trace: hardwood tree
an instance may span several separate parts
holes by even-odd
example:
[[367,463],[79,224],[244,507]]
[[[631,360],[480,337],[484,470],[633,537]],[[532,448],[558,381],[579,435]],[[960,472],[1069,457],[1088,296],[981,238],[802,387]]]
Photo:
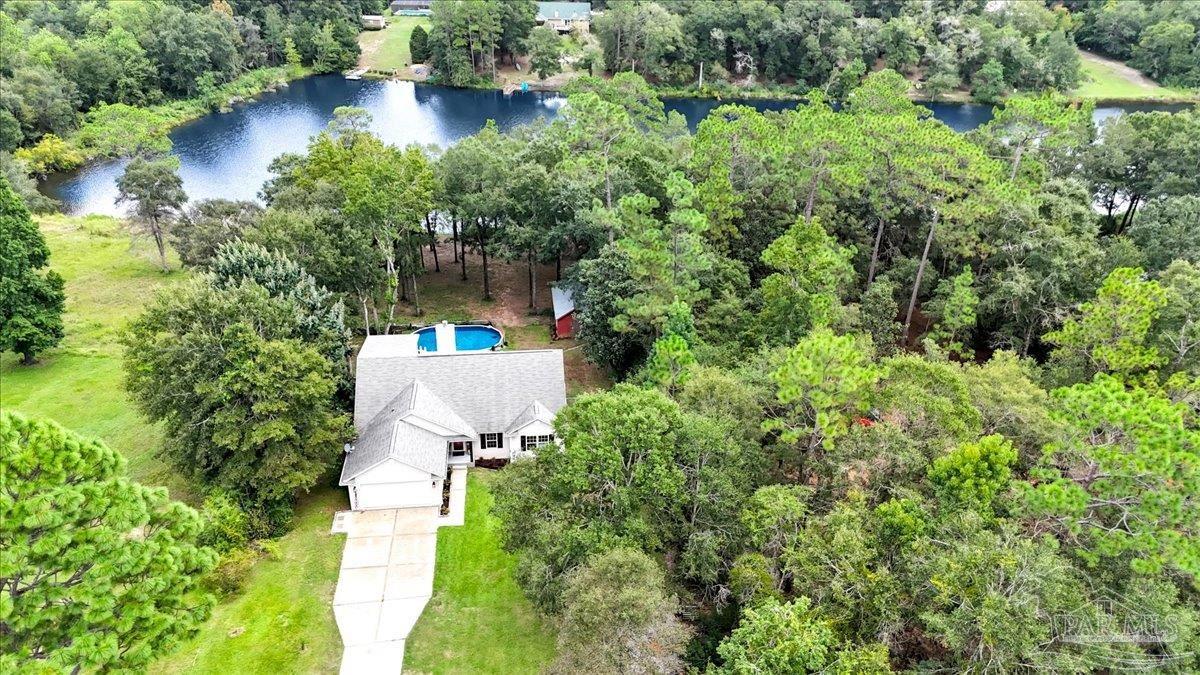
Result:
[[223,280],[203,275],[178,288],[159,294],[123,337],[127,387],[138,407],[151,420],[162,423],[167,435],[164,454],[189,475],[242,496],[248,504],[290,504],[297,491],[309,489],[340,455],[342,443],[349,437],[348,421],[336,398],[339,377],[328,356],[331,346],[345,347],[346,333],[319,326],[325,313],[314,315],[306,297],[292,292],[276,294],[249,277]]
[[166,248],[167,236],[187,199],[178,171],[179,161],[174,157],[152,157],[138,156],[131,161],[117,181],[118,194],[116,200],[117,204],[133,204],[132,223],[135,233],[147,234],[153,238],[158,254],[160,265],[163,272],[169,271]]
[[666,591],[665,575],[657,562],[637,549],[618,548],[594,556],[572,574],[566,588],[562,626],[558,639],[559,655],[549,671],[553,673],[603,672],[673,672],[682,669],[681,655],[690,636],[689,628],[677,618],[678,601]]
[[530,54],[530,69],[543,80],[562,71],[561,61],[563,54],[562,39],[553,28],[542,26],[532,30],[525,42],[525,50]]

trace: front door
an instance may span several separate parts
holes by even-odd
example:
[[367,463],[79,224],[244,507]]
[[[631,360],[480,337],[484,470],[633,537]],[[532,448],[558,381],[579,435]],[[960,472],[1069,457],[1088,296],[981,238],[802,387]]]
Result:
[[451,441],[449,444],[449,458],[451,462],[466,463],[473,461],[473,441]]

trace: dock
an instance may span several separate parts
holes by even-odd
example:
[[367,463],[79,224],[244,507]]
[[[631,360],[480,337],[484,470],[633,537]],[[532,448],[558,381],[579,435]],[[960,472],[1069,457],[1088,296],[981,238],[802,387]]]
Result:
[[369,70],[366,68],[360,68],[345,72],[345,80],[361,80],[363,75]]

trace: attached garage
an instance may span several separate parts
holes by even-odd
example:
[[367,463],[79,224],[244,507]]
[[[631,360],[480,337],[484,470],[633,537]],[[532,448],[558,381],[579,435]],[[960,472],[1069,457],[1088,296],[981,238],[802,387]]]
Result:
[[349,489],[352,510],[362,510],[440,506],[443,499],[442,490],[448,467],[448,444],[460,439],[473,437],[474,431],[419,382],[412,382],[360,433],[358,438],[349,448],[344,462],[340,483]]
[[444,479],[404,464],[395,459],[389,459],[353,479],[350,488],[351,509],[356,510],[440,506],[442,502],[442,490]]

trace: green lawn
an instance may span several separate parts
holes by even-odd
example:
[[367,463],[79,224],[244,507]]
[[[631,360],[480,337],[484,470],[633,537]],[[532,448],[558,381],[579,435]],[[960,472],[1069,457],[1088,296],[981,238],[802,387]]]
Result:
[[[189,274],[177,269],[166,275],[158,270],[150,240],[132,241],[118,221],[110,218],[51,216],[37,218],[51,251],[51,266],[66,278],[65,341],[31,367],[20,366],[15,355],[5,353],[0,361],[0,406],[33,416],[48,417],[86,436],[99,437],[127,457],[131,476],[144,483],[167,486],[173,497],[196,503],[198,490],[154,454],[163,440],[158,427],[147,422],[132,406],[123,388],[119,332],[157,290],[182,282]],[[341,655],[341,644],[330,608],[343,539],[328,534],[334,511],[347,507],[342,489],[324,488],[300,501],[294,530],[279,541],[280,560],[262,560],[251,571],[244,592],[221,603],[198,637],[180,652],[151,668],[152,672],[277,673],[336,671]]]
[[497,520],[489,513],[493,498],[487,487],[496,474],[488,470],[474,469],[469,472],[465,526],[441,528],[438,533],[437,556],[433,597],[406,643],[405,668],[408,672],[431,673],[536,673],[543,669],[554,657],[554,636],[551,626],[537,614],[513,579],[514,559],[501,549]]
[[422,25],[428,31],[429,23],[428,17],[412,16],[390,16],[388,28],[378,31],[363,31],[359,37],[359,44],[362,52],[358,65],[376,70],[402,70],[411,65],[411,55],[409,47],[409,39],[415,26]]
[[1142,100],[1181,99],[1187,98],[1189,93],[1160,86],[1132,68],[1120,63],[1081,51],[1081,64],[1085,81],[1071,94],[1083,98],[1106,100]]
[[[0,407],[54,420],[87,436],[101,438],[129,460],[130,475],[143,483],[168,486],[173,497],[196,504],[199,492],[155,454],[162,441],[161,431],[136,413],[122,387],[120,332],[158,290],[187,280],[174,258],[168,275],[158,271],[150,240],[132,241],[119,222],[111,218],[51,216],[37,218],[51,251],[51,266],[67,280],[66,336],[61,346],[44,354],[38,364],[24,368],[11,353],[0,358]],[[156,673],[287,673],[336,672],[342,647],[330,607],[344,538],[328,534],[334,512],[347,507],[343,490],[323,486],[300,501],[293,530],[278,541],[279,559],[261,559],[250,572],[243,592],[222,601],[196,638],[150,669]],[[553,657],[553,635],[522,595],[511,575],[513,562],[499,547],[495,520],[487,513],[492,499],[486,488],[490,472],[472,471],[466,526],[440,531],[435,595],[410,642],[409,661],[413,670],[431,672],[535,672]],[[431,297],[456,308],[477,295],[473,285],[461,285],[454,293]],[[545,341],[542,327],[530,326],[519,334],[521,343]]]
[[150,424],[133,409],[123,388],[118,333],[155,291],[186,279],[186,272],[161,273],[154,261],[150,240],[132,241],[115,219],[95,216],[79,218],[51,216],[38,219],[51,251],[50,265],[66,280],[67,311],[64,317],[65,337],[61,346],[42,355],[38,363],[29,367],[19,365],[16,355],[4,354],[0,361],[0,406],[33,416],[48,417],[86,436],[101,438],[127,458],[131,475],[139,481],[168,487],[173,497],[192,501],[195,495],[189,484],[154,456],[162,437],[159,428]]
[[337,672],[342,652],[340,637],[330,608],[338,574],[344,536],[330,534],[333,513],[348,508],[344,489],[324,487],[301,499],[292,531],[278,540],[279,559],[262,559],[254,566],[241,593],[221,603],[198,636],[169,658],[156,662],[151,670],[155,673],[188,673],[281,675],[285,673],[304,673]]

